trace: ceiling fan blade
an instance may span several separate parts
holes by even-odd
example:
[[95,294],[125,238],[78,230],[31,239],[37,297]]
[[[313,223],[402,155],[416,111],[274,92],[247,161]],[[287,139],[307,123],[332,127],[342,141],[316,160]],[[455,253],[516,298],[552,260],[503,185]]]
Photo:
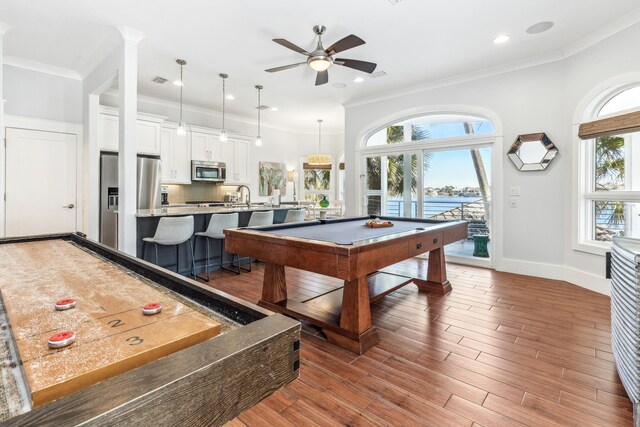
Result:
[[377,64],[369,62],[357,60],[347,59],[341,58],[337,58],[334,60],[334,64],[343,66],[365,72],[370,74],[373,73],[377,66]]
[[307,64],[305,63],[307,62],[303,62],[299,63],[293,64],[267,69],[264,71],[269,72],[271,73],[298,67],[299,66]]
[[315,84],[316,86],[326,84],[328,81],[328,71],[327,70],[323,71],[317,72],[317,75]]
[[311,56],[311,54],[303,49],[292,43],[284,39],[273,39],[273,41],[283,46],[299,53],[303,54],[307,56]]
[[325,50],[327,54],[332,55],[361,45],[365,44],[365,41],[355,35],[351,34],[338,41]]

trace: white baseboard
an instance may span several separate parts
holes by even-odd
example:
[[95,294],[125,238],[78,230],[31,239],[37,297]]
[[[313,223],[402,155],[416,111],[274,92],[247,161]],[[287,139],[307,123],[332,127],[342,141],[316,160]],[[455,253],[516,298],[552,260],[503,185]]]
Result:
[[571,267],[560,265],[532,262],[505,258],[496,269],[498,271],[527,275],[538,277],[565,281],[590,290],[606,295],[610,296],[610,280],[598,275],[581,271]]

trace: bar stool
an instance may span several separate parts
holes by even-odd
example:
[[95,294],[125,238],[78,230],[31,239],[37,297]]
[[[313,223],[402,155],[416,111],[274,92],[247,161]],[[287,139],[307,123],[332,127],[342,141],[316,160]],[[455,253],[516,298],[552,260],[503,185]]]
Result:
[[220,256],[219,255],[220,261],[218,265],[220,269],[240,274],[240,262],[237,254],[233,254],[231,265],[234,266],[234,259],[238,260],[237,270],[233,270],[228,268],[223,267],[224,249],[224,244],[225,240],[224,229],[234,228],[238,228],[239,217],[239,213],[227,213],[223,214],[212,214],[206,232],[199,232],[195,233],[195,238],[196,242],[199,237],[205,238],[206,252],[205,265],[205,269],[207,273],[207,282],[210,282],[210,273],[209,264],[210,256],[209,252],[211,239],[212,240],[219,242]]
[[185,216],[183,217],[161,217],[155,233],[153,237],[149,237],[143,238],[143,259],[145,259],[146,247],[147,243],[153,243],[155,248],[155,264],[158,265],[158,245],[167,246],[176,246],[176,271],[179,275],[179,246],[188,242],[191,258],[191,274],[195,279],[195,268],[193,252],[193,246],[191,240],[194,230],[194,216]]
[[274,214],[272,210],[270,211],[254,211],[251,216],[247,227],[262,226],[269,225],[273,224],[273,218]]
[[288,211],[284,221],[284,223],[288,223],[301,222],[305,221],[305,219],[306,213],[304,209],[293,209]]
[[[273,224],[273,218],[274,214],[272,210],[270,211],[254,211],[251,216],[248,225],[248,227],[264,226]],[[249,269],[245,269],[243,270],[251,272],[251,262],[249,265]],[[239,266],[240,264],[240,260],[238,260]],[[246,259],[247,257],[243,258]]]

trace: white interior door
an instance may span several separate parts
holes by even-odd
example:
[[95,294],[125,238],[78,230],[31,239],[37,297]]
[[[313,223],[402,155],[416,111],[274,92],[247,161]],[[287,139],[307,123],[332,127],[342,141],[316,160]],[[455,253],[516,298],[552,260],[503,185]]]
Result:
[[77,168],[76,159],[77,142],[76,135],[62,133],[6,128],[6,236],[21,236],[47,233],[70,232],[76,231],[76,172]]

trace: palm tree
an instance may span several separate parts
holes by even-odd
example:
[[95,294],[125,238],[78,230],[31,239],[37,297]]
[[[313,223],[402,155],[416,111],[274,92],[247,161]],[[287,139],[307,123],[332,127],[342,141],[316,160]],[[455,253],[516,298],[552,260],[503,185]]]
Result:
[[[604,136],[596,139],[595,146],[595,191],[610,191],[624,188],[625,174],[624,143],[624,138],[617,136]],[[626,217],[625,212],[625,203],[620,201],[614,202],[597,201],[594,203],[596,223],[596,227],[600,224],[606,225],[607,228],[620,229],[624,227]]]

